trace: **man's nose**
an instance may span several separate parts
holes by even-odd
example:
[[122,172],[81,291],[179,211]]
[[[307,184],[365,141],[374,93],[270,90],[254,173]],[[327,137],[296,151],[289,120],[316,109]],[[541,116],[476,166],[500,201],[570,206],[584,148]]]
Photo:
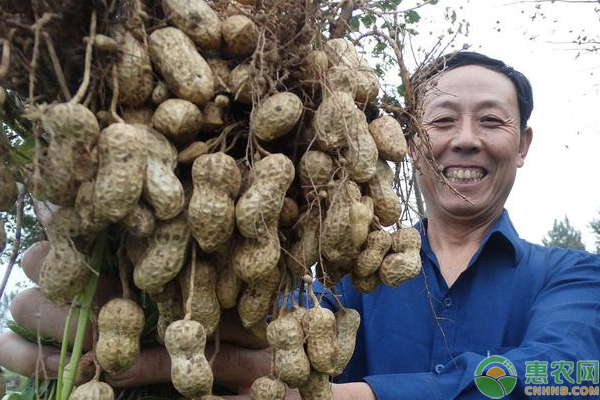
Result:
[[480,150],[482,145],[481,138],[479,133],[477,124],[469,118],[464,118],[456,128],[455,134],[451,143],[454,150],[460,151],[475,152]]

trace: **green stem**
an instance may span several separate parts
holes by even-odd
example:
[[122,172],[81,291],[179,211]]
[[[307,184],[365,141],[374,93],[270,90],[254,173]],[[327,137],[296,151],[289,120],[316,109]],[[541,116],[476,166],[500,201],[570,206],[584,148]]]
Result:
[[[70,331],[70,325],[71,319],[76,302],[73,302],[70,307],[66,318],[65,325],[63,332],[63,336],[61,345],[61,349],[59,363],[58,377],[56,391],[56,399],[60,399],[61,393],[62,379],[65,367],[65,361],[68,350],[68,338]],[[53,399],[50,396],[49,399]]]
[[[88,281],[83,292],[78,297],[76,302],[81,306],[79,313],[77,325],[77,329],[72,351],[70,362],[73,367],[68,369],[66,375],[63,377],[59,375],[59,383],[60,397],[57,396],[57,400],[67,400],[71,393],[74,383],[74,379],[77,369],[78,364],[82,354],[82,348],[96,290],[98,281],[98,273],[94,273]],[[106,232],[102,232],[97,236],[91,260],[92,267],[95,271],[99,272],[104,258],[105,250],[107,243],[107,237]]]

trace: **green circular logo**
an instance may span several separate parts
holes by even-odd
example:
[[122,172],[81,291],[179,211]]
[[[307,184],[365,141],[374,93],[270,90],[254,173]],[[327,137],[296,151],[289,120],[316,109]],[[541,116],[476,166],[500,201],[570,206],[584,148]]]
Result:
[[512,392],[516,385],[517,379],[517,374],[514,365],[508,360],[501,356],[490,356],[480,362],[475,371],[475,382],[480,392],[486,396],[493,399],[500,399]]

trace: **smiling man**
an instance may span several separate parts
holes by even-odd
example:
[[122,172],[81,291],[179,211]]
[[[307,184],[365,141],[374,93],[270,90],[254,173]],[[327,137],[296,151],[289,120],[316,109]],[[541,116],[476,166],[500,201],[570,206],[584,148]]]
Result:
[[[356,398],[399,399],[481,399],[487,397],[521,399],[537,393],[562,393],[558,398],[570,398],[578,383],[575,370],[579,362],[600,359],[600,257],[585,252],[534,245],[519,238],[504,207],[519,168],[524,165],[533,133],[527,122],[533,107],[532,90],[526,77],[502,62],[477,53],[462,52],[439,59],[427,85],[421,85],[419,95],[423,109],[423,124],[429,138],[434,157],[448,183],[465,198],[460,198],[422,159],[413,160],[420,165],[419,179],[427,207],[427,218],[417,225],[422,237],[422,272],[414,279],[397,288],[381,287],[367,295],[357,293],[348,279],[343,281],[338,292],[344,305],[358,310],[363,317],[353,358],[338,382],[364,382],[354,387]],[[560,365],[572,366],[570,379],[552,380]]]
[[[547,393],[543,398],[575,398],[576,393],[598,393],[600,346],[600,257],[582,251],[541,247],[520,239],[504,207],[519,168],[523,166],[532,140],[532,129],[526,125],[533,107],[532,92],[528,81],[523,75],[501,62],[476,53],[462,52],[443,58],[434,69],[432,81],[419,94],[424,110],[423,122],[435,157],[445,178],[465,199],[458,196],[420,158],[420,181],[427,206],[427,218],[420,222],[422,271],[416,278],[396,288],[381,285],[371,294],[358,293],[347,276],[335,290],[344,306],[358,310],[362,318],[352,359],[333,387],[333,399],[433,400],[501,398],[520,399]],[[268,374],[271,354],[237,337],[223,345],[214,365],[215,380],[230,386],[248,387],[255,377]],[[163,347],[144,352],[134,368],[111,379],[116,386],[132,386],[169,380],[169,359]],[[0,335],[0,365],[25,373],[32,373],[37,355],[46,353],[33,344],[28,348],[15,334]],[[32,291],[19,295],[11,309],[16,321],[38,320]],[[23,268],[35,276],[47,251],[38,246],[24,255]],[[56,320],[64,321],[64,309],[45,313],[36,328],[48,333]],[[298,398],[298,391],[288,391],[288,399]],[[326,297],[329,307],[335,308],[338,302]],[[230,327],[222,332],[244,332]]]

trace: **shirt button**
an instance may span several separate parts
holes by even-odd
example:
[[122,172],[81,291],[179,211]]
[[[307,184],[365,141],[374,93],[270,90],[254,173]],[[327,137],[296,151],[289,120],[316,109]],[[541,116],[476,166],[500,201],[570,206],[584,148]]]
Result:
[[446,297],[445,299],[444,297],[443,303],[446,308],[450,308],[452,305],[452,299],[448,297]]
[[437,374],[438,372],[438,374],[442,372],[444,368],[444,365],[442,364],[437,364],[434,369]]

